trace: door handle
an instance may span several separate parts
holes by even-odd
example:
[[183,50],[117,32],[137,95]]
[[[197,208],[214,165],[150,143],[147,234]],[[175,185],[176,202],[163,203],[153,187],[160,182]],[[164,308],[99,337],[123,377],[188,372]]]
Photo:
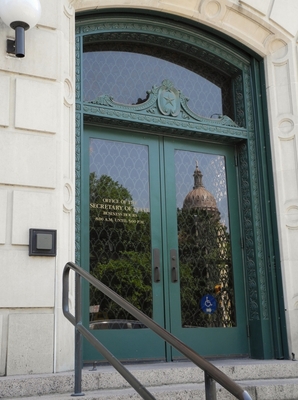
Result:
[[154,282],[159,282],[160,280],[160,253],[159,249],[155,248],[154,250],[153,248],[153,256],[154,274]]
[[177,282],[178,280],[177,260],[177,252],[175,249],[171,249],[170,252],[170,260],[171,274],[171,278],[172,282]]

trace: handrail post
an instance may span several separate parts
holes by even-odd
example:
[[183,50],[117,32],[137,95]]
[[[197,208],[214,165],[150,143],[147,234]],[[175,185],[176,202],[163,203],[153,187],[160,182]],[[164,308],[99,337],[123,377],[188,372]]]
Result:
[[217,396],[216,391],[216,383],[214,379],[210,377],[208,373],[205,371],[204,370],[205,384],[205,394],[206,400],[216,400]]
[[79,273],[75,272],[75,321],[76,325],[75,330],[75,373],[74,392],[71,396],[84,396],[84,393],[82,393],[82,362],[83,364],[82,355],[82,336],[78,329],[77,330],[77,325],[82,323],[82,313],[81,290],[81,277]]

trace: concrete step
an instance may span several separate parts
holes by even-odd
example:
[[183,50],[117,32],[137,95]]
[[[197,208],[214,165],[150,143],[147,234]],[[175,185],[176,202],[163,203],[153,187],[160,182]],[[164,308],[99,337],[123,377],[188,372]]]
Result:
[[[285,379],[283,382],[274,380],[250,381],[242,381],[238,382],[250,395],[253,400],[298,400],[298,379]],[[150,387],[148,389],[154,396],[158,400],[205,400],[204,384],[179,384],[173,385]],[[84,392],[82,399],[89,400],[131,400],[133,399],[138,400],[142,398],[132,389],[123,388],[121,389],[113,389]],[[68,394],[54,394],[50,395],[45,395],[29,397],[22,397],[21,400],[70,400],[72,397]],[[236,398],[219,386],[217,392],[217,400],[231,400]],[[20,399],[20,397],[9,398],[9,400],[16,399]]]
[[[212,361],[215,365],[244,388],[254,400],[298,400],[298,362],[269,360],[265,361],[238,359],[240,360],[220,360]],[[174,400],[205,399],[203,372],[191,363],[187,362],[176,362],[174,363],[165,363],[129,365],[127,367],[148,390],[159,400]],[[0,377],[0,398],[13,400],[22,396],[22,400],[39,398],[40,400],[61,399],[69,399],[73,392],[74,384],[73,372],[46,375],[37,375],[4,377]],[[98,366],[96,371],[90,371],[91,368],[84,368],[83,373],[82,389],[86,400],[100,399],[115,400],[140,399],[140,397],[112,367],[106,366]],[[218,385],[218,399],[234,399],[229,393]]]

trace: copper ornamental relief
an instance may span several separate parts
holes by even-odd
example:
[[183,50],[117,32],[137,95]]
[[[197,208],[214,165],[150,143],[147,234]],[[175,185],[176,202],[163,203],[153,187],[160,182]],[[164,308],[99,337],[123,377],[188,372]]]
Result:
[[173,85],[169,80],[164,80],[159,90],[158,97],[158,105],[160,112],[164,115],[178,116],[180,112],[180,99],[179,97],[180,93]]

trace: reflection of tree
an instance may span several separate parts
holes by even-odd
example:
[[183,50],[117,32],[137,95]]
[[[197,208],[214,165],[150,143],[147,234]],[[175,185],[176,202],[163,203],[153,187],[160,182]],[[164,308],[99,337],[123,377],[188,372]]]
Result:
[[132,201],[132,197],[128,190],[120,184],[107,175],[103,175],[99,178],[97,178],[95,172],[90,172],[90,203],[95,202],[100,198],[121,199],[131,202]]
[[[97,178],[95,173],[90,173],[90,272],[101,281],[148,315],[152,317],[151,244],[150,221],[150,212],[135,211],[132,196],[127,189],[107,175]],[[184,208],[178,211],[178,230],[182,320],[183,326],[220,327],[235,325],[233,284],[230,239],[227,229],[221,222],[219,212],[214,209],[210,211],[202,208]],[[116,305],[94,288],[90,288],[90,305],[99,305],[99,313],[92,319],[133,319],[126,312]],[[207,294],[211,294],[216,297],[218,306],[216,312],[210,315],[203,313],[200,307],[200,299]]]
[[[221,224],[220,220],[220,216],[218,212],[212,212],[202,209],[183,209],[178,212],[178,231],[181,290],[182,326],[231,326],[232,314],[231,301],[233,301],[233,291],[231,253],[229,234],[226,227]],[[214,314],[204,314],[200,308],[200,299],[207,294],[211,294],[217,298],[218,305],[217,310]]]
[[[116,292],[139,309],[145,312],[151,316],[152,293],[151,282],[151,268],[150,253],[140,253],[132,251],[124,251],[116,261],[111,259],[106,263],[99,263],[92,273],[104,283],[110,287]],[[107,297],[100,295],[99,292],[94,294],[96,304],[100,304],[100,308],[101,316],[105,319],[133,319],[125,310],[121,309]]]
[[[90,173],[90,270],[92,274],[105,284],[134,305],[149,315],[152,315],[151,274],[151,264],[150,217],[149,212],[140,211],[136,212],[134,208],[132,196],[127,189],[107,175],[103,175],[98,179],[94,173]],[[90,288],[90,305],[100,305],[100,313],[96,317],[112,319],[131,318],[121,309],[95,289]]]

